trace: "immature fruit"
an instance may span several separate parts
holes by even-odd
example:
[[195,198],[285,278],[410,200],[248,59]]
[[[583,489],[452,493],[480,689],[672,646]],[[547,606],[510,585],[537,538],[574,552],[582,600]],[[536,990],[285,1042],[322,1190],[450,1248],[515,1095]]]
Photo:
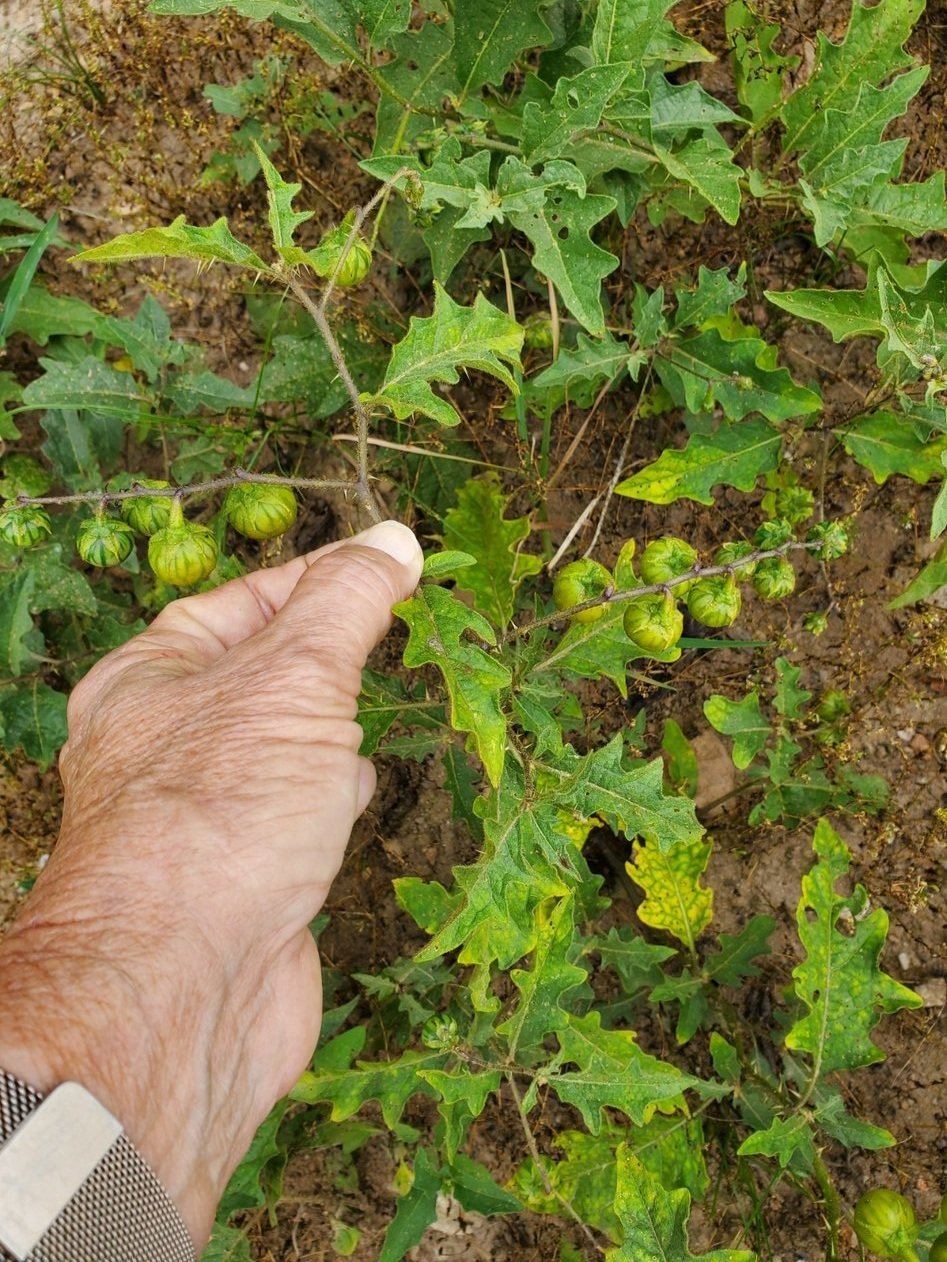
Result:
[[762,522],[754,533],[754,543],[759,549],[766,550],[780,547],[793,539],[793,529],[789,522],[781,518]]
[[735,571],[738,578],[750,578],[755,573],[757,562],[755,561],[744,564],[740,564],[746,556],[751,555],[755,550],[752,544],[745,541],[731,541],[723,544],[716,553],[712,563],[717,566],[725,566],[732,565],[740,567]]
[[912,1256],[911,1247],[917,1235],[918,1228],[913,1207],[903,1196],[889,1189],[877,1188],[864,1193],[856,1203],[853,1216],[853,1224],[856,1235],[863,1245],[878,1256],[885,1259],[908,1258]]
[[791,563],[785,557],[767,557],[760,561],[752,580],[754,588],[764,600],[777,600],[789,595],[795,588],[795,572]]
[[669,592],[634,597],[626,606],[623,617],[623,628],[628,638],[640,648],[653,652],[662,652],[674,647],[683,632],[683,616],[674,599]]
[[297,518],[297,502],[291,487],[271,484],[246,483],[230,487],[224,501],[224,511],[231,525],[244,536],[257,540],[269,539],[284,533]]
[[534,349],[550,349],[553,344],[553,336],[552,323],[550,317],[542,313],[534,313],[528,317],[524,323],[524,342],[527,347]]
[[[559,573],[553,585],[553,599],[557,609],[566,610],[590,600],[600,598],[612,584],[612,576],[606,567],[590,559],[584,559],[567,564]],[[579,623],[594,622],[603,616],[605,609],[604,604],[572,614],[572,621]]]
[[928,1258],[928,1262],[947,1262],[947,1230],[935,1238],[930,1247]]
[[86,563],[99,567],[107,567],[121,564],[130,554],[134,546],[135,532],[129,524],[117,516],[102,513],[82,522],[78,530],[76,544],[79,555]]
[[[120,508],[123,517],[136,532],[149,536],[168,525],[171,513],[172,497],[142,496],[122,500]],[[165,489],[171,487],[168,481],[141,478],[137,480],[136,485],[158,489]]]
[[[656,584],[665,583],[693,569],[698,562],[698,555],[695,549],[682,539],[668,536],[658,539],[647,545],[640,557],[639,570],[644,584]],[[681,596],[688,590],[690,583],[675,585],[676,594]]]
[[14,453],[6,457],[3,463],[0,485],[0,495],[11,498],[20,495],[35,497],[44,495],[52,485],[52,477],[48,470],[33,457],[25,454]]
[[361,282],[369,272],[372,261],[372,252],[367,242],[359,234],[349,243],[354,218],[349,214],[339,226],[328,231],[314,249],[308,252],[309,262],[316,274],[324,278],[329,278],[335,273],[335,283],[340,286],[353,286]]
[[828,617],[826,613],[822,611],[813,611],[804,615],[802,622],[804,630],[815,636],[819,636],[825,632],[828,627]]
[[836,689],[828,689],[822,694],[816,707],[816,713],[820,720],[827,723],[834,723],[851,713],[851,706],[845,693]]
[[186,521],[179,500],[173,499],[170,523],[150,537],[148,548],[148,559],[155,576],[163,582],[180,587],[192,586],[208,577],[217,565],[218,547],[213,533],[208,527]]
[[40,506],[32,505],[19,505],[8,501],[0,510],[0,540],[21,548],[29,548],[51,534],[52,524],[48,512]]
[[830,561],[839,558],[848,551],[850,544],[848,531],[842,523],[837,521],[821,522],[811,529],[806,536],[807,542],[819,544],[812,551],[813,555],[822,560]]
[[740,590],[732,575],[718,575],[698,579],[688,592],[687,601],[688,610],[695,619],[706,626],[714,628],[726,627],[732,624],[739,615],[742,603]]

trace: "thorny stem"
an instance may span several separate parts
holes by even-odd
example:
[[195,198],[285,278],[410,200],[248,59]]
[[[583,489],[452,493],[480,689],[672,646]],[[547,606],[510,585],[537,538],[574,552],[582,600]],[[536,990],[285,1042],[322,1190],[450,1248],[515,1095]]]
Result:
[[336,287],[340,271],[366,219],[401,178],[417,178],[409,167],[403,167],[381,185],[374,195],[354,212],[351,228],[335,267],[324,287],[318,302],[314,301],[300,280],[295,270],[279,265],[267,274],[285,283],[312,318],[325,342],[335,367],[349,395],[355,416],[358,450],[356,479],[304,478],[257,474],[238,468],[230,475],[182,487],[154,488],[137,486],[125,491],[98,491],[58,496],[17,496],[15,502],[20,505],[87,503],[103,507],[109,503],[145,496],[183,499],[249,483],[281,485],[310,490],[351,490],[357,504],[366,510],[373,523],[381,522],[382,515],[370,485],[368,455],[370,418],[326,314],[328,303]]
[[646,595],[668,591],[694,579],[734,573],[740,569],[768,558],[782,556],[791,551],[801,550],[812,551],[824,546],[820,539],[807,542],[791,541],[774,548],[751,552],[729,564],[713,566],[697,566],[663,583],[650,584],[634,588],[608,592],[602,596],[535,619],[525,624],[513,627],[501,638],[500,643],[504,644],[519,638],[540,627],[567,620],[578,612]]
[[168,498],[185,499],[230,488],[242,484],[271,484],[311,490],[334,489],[350,490],[356,485],[352,480],[287,477],[254,473],[238,468],[232,474],[208,481],[180,487],[154,488],[136,483],[131,489],[116,491],[105,490],[57,496],[17,496],[14,502],[19,505],[56,505],[85,503],[104,506],[110,503],[137,498]]
[[603,1253],[591,1229],[582,1219],[568,1200],[559,1192],[553,1188],[528,1121],[521,1097],[512,1074],[508,1073],[505,1078],[513,1096],[529,1151],[543,1184],[546,1195],[554,1197],[573,1221],[577,1223],[589,1241],[598,1252]]
[[606,491],[600,515],[591,541],[583,556],[590,557],[595,549],[605,524],[612,497],[621,477],[632,439],[641,406],[650,384],[652,373],[652,365],[649,361],[647,373],[628,421],[628,428],[613,473]]
[[383,183],[370,200],[355,211],[350,231],[333,271],[329,277],[318,302],[314,301],[293,270],[284,276],[290,289],[313,320],[324,340],[340,378],[351,400],[356,421],[356,431],[358,440],[357,463],[358,475],[353,487],[357,504],[366,509],[374,523],[383,519],[369,482],[368,443],[370,418],[326,314],[328,303],[333,293],[346,258],[353,246],[366,219],[401,178],[417,178],[410,167],[403,167]]

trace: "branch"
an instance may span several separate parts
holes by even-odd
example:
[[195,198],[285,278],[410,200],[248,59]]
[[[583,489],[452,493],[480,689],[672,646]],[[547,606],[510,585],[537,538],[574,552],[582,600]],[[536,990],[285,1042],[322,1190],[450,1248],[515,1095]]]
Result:
[[713,566],[696,566],[690,570],[663,583],[652,584],[624,590],[607,592],[601,596],[538,618],[520,626],[513,627],[500,638],[500,645],[522,637],[537,628],[566,620],[578,612],[646,595],[669,591],[694,579],[735,573],[740,569],[767,558],[782,556],[789,552],[798,550],[813,551],[823,546],[821,539],[808,542],[791,541],[775,548],[751,552],[729,564]]
[[378,522],[382,517],[370,485],[368,461],[368,439],[370,418],[326,314],[328,303],[336,287],[338,277],[349,253],[358,238],[361,227],[372,211],[402,178],[418,178],[411,168],[403,167],[382,184],[370,200],[355,211],[351,229],[333,271],[329,277],[318,301],[314,301],[300,280],[295,269],[284,271],[284,278],[292,292],[313,320],[324,340],[340,378],[351,400],[355,417],[358,442],[357,464],[358,476],[353,485],[356,502],[368,512],[373,521]]
[[309,490],[354,490],[357,485],[355,480],[286,477],[253,473],[239,468],[231,475],[223,476],[204,482],[191,484],[181,487],[154,488],[137,483],[130,489],[119,491],[105,490],[54,496],[36,496],[18,495],[12,501],[18,505],[55,505],[88,503],[95,506],[144,497],[185,499],[226,489],[239,484],[270,484]]

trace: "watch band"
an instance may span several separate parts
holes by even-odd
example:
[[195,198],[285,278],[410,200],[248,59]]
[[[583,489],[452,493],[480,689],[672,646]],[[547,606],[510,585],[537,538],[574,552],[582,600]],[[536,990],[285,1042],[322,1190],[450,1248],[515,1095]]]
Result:
[[129,1141],[118,1122],[88,1091],[74,1083],[62,1085],[45,1097],[0,1069],[0,1258],[5,1262],[195,1262],[194,1249],[184,1224],[154,1173]]

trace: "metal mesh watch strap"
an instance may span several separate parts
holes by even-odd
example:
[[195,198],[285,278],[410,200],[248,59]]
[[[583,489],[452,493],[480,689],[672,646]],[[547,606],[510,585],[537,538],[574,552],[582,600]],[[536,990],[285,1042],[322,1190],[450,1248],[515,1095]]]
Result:
[[[153,1172],[122,1131],[27,1256],[29,1262],[194,1262],[195,1256],[191,1240],[175,1208]],[[42,1104],[43,1097],[25,1084],[0,1069],[0,1149]],[[5,1262],[20,1262],[16,1255],[7,1251],[0,1241],[0,1258]]]

